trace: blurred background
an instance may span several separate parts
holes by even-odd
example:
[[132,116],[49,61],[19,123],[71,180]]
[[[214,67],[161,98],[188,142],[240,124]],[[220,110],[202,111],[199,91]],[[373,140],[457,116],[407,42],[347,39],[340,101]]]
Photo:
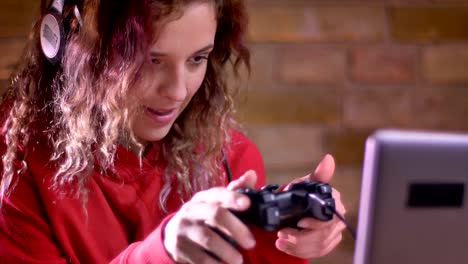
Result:
[[[258,146],[264,157],[269,183],[285,183],[294,178],[305,175],[313,170],[324,154],[331,153],[336,158],[337,170],[332,183],[341,192],[347,211],[347,218],[356,226],[364,143],[367,136],[377,129],[384,127],[466,132],[468,128],[468,0],[247,0],[250,14],[250,25],[247,41],[252,53],[252,71],[250,80],[231,80],[232,84],[243,87],[238,100],[239,117],[249,135]],[[36,0],[0,0],[0,92],[6,88],[40,1]],[[330,255],[312,262],[318,264],[351,264],[354,247],[352,238],[345,232],[342,244]]]

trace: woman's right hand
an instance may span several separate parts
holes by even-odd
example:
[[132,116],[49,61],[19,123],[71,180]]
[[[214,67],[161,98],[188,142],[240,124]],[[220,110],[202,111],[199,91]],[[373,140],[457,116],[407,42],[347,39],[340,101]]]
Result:
[[255,172],[249,171],[237,180],[231,182],[227,188],[221,187],[217,187],[195,194],[193,198],[182,206],[181,208],[166,225],[164,232],[164,245],[167,251],[176,262],[187,263],[220,263],[206,251],[208,251],[219,257],[223,263],[233,264],[242,263],[243,259],[241,253],[214,231],[214,227],[231,237],[242,248],[249,249],[255,247],[255,241],[253,236],[248,227],[227,209],[231,209],[240,211],[248,209],[250,202],[249,198],[245,195],[233,191],[234,189],[242,187],[253,188],[256,181],[256,177]]

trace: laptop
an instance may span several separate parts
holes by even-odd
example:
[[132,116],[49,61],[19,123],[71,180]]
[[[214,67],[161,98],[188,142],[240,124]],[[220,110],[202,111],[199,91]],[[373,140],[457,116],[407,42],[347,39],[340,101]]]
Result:
[[449,133],[422,131],[388,130],[378,130],[366,139],[363,171],[354,259],[354,264],[438,264],[442,263],[459,264],[468,264],[468,214],[466,189],[468,178],[468,135]]

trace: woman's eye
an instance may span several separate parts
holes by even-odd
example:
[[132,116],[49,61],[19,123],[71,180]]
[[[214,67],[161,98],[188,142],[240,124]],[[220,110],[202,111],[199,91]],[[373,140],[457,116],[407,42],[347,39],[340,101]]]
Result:
[[204,55],[202,56],[197,56],[193,57],[190,61],[191,64],[200,64],[205,61],[208,60],[208,56]]
[[158,59],[154,58],[151,58],[151,62],[152,64],[156,64],[157,65],[161,63]]

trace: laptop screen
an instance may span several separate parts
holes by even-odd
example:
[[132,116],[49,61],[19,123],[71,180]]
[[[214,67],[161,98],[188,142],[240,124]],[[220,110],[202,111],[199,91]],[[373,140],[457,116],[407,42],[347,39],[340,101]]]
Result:
[[468,263],[468,211],[466,207],[466,198],[468,174],[468,135],[451,133],[393,130],[379,130],[368,138],[366,142],[359,210],[358,216],[357,237],[353,264],[398,264],[413,263],[417,264]]

